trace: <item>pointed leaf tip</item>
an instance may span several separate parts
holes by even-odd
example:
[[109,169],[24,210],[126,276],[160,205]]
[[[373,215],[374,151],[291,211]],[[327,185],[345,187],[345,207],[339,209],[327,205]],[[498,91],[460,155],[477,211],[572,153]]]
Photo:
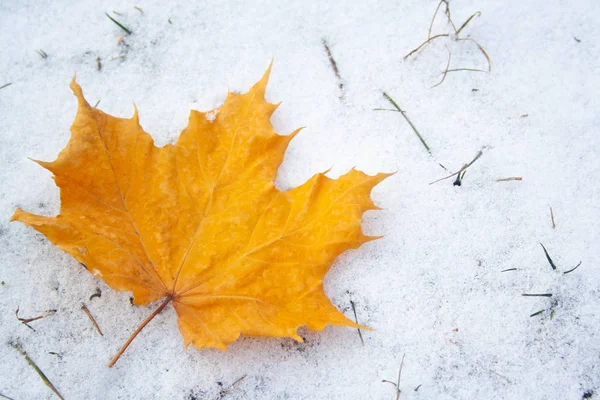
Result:
[[273,59],[271,61],[265,72],[260,80],[252,87],[251,92],[255,91],[259,94],[264,97],[265,90],[268,83],[273,63]]
[[133,117],[132,115],[131,120],[135,121],[139,126],[139,114],[137,106],[135,102],[133,102],[134,112]]
[[90,107],[89,103],[88,103],[84,97],[81,86],[77,83],[76,78],[76,76],[74,76],[70,84],[70,87],[74,94],[77,98],[80,105],[85,105],[88,107]]

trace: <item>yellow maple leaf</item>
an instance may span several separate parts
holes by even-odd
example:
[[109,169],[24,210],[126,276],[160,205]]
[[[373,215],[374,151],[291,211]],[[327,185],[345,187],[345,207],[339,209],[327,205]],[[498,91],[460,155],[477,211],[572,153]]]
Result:
[[192,110],[187,125],[175,143],[158,148],[139,124],[137,110],[131,119],[116,118],[90,106],[74,78],[70,85],[79,102],[70,140],[54,162],[37,162],[53,173],[56,184],[60,188],[61,210],[57,217],[38,216],[17,209],[12,218],[33,227],[116,290],[131,291],[138,306],[164,298],[158,309],[139,327],[112,362],[111,366],[139,331],[171,301],[177,313],[178,324],[186,346],[225,348],[242,334],[249,336],[288,337],[303,341],[296,331],[301,325],[318,332],[328,325],[360,327],[335,308],[323,291],[323,278],[336,257],[344,251],[376,238],[365,236],[361,229],[361,216],[367,210],[376,208],[369,197],[372,188],[390,174],[367,175],[354,169],[334,181],[320,172],[299,187],[283,192],[274,187],[274,180],[288,144],[298,131],[286,136],[275,134],[269,119],[278,106],[263,99],[271,67],[247,94],[230,93],[221,107],[206,113]]

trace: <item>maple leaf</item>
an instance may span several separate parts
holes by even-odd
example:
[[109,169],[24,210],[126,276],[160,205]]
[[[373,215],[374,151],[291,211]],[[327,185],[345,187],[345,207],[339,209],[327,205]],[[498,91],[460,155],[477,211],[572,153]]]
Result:
[[336,309],[323,291],[323,278],[336,257],[341,253],[376,238],[365,236],[360,228],[362,213],[376,208],[369,197],[372,188],[390,174],[367,175],[354,169],[336,180],[319,173],[302,185],[288,191],[279,191],[273,183],[288,144],[300,129],[287,136],[275,134],[269,119],[278,106],[265,101],[264,95],[271,66],[247,94],[228,93],[224,105],[207,113],[191,110],[188,124],[175,143],[158,148],[139,124],[137,109],[131,119],[116,118],[90,106],[74,78],[70,86],[78,100],[78,111],[71,129],[70,141],[54,162],[37,162],[52,173],[60,190],[61,210],[57,217],[38,216],[17,209],[12,218],[33,227],[116,290],[131,291],[137,306],[164,299],[156,311],[142,323],[110,364],[114,363],[139,331],[171,301],[177,313],[179,328],[186,346],[225,348],[242,334],[249,336],[289,337],[302,342],[296,331],[301,325],[318,332],[328,325],[360,327]]

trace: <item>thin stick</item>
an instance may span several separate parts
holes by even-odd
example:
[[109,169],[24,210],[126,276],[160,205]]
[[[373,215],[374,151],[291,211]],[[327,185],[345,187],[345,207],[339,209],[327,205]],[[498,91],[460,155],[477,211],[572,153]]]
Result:
[[458,36],[462,30],[462,29],[466,27],[469,22],[476,16],[480,16],[482,12],[478,11],[471,15],[462,25],[456,32],[456,36]]
[[522,181],[523,178],[521,177],[509,177],[505,178],[500,178],[496,180],[496,182],[509,181]]
[[236,385],[244,379],[246,378],[247,374],[244,374],[243,376],[239,378],[228,387],[228,388],[221,390],[217,396],[214,400],[219,400],[221,399],[235,387],[235,385]]
[[485,73],[489,71],[487,71],[479,69],[471,68],[458,68],[454,69],[451,69],[447,70],[448,74],[450,72],[464,71],[475,72],[483,72]]
[[522,296],[527,297],[552,297],[552,294],[548,293],[542,294],[529,294],[523,293]]
[[569,270],[564,272],[563,274],[567,274],[574,271],[575,270],[582,264],[581,260],[575,267]]
[[[358,322],[357,315],[355,307],[355,303],[351,300],[350,301],[353,311],[355,317],[355,321],[357,325],[359,324]],[[361,330],[358,327],[357,330],[362,344],[364,347],[365,343],[362,334]]]
[[434,22],[440,7],[443,2],[443,0],[440,0],[440,1],[437,6],[431,21],[428,32],[428,41],[431,37],[431,33],[433,25]]
[[491,63],[491,59],[483,47],[475,40],[471,38],[458,38],[455,40],[460,41],[470,41],[476,44],[480,51],[482,52],[486,59],[488,63],[488,72],[491,72],[492,68]]
[[[405,354],[404,352],[401,362],[399,370],[398,379],[396,383],[388,380],[382,380],[382,383],[387,383],[391,384],[396,387],[396,400],[399,400],[401,392],[400,387],[400,383],[402,374],[403,364],[404,362]],[[415,388],[415,392],[418,388],[418,386],[416,390]]]
[[550,207],[550,212],[552,224],[553,229],[556,229],[556,227],[553,211],[552,207]]
[[29,324],[28,326],[29,323],[37,320],[42,319],[50,315],[54,314],[57,310],[49,310],[48,309],[47,314],[38,316],[37,317],[27,318],[23,318],[19,317],[19,307],[15,310],[15,314],[18,320],[26,326],[31,329],[35,331]]
[[337,65],[337,64],[333,57],[330,49],[325,39],[322,39],[322,42],[326,51],[329,60],[331,64],[335,74],[337,78],[341,80],[341,79]]
[[399,386],[400,384],[402,373],[403,366],[405,355],[405,353],[404,353],[402,358],[399,370],[398,379],[396,387],[397,389],[397,393],[396,400],[399,400],[400,398],[401,391]]
[[549,254],[545,247],[541,242],[540,244],[544,251],[546,257],[553,270],[556,270],[557,268]]
[[433,182],[429,183],[429,185],[431,185],[438,182],[443,180],[448,179],[461,173],[469,167],[482,155],[482,151],[479,151],[477,155],[475,157],[470,163],[466,164],[457,172],[447,176],[443,178],[441,178]]
[[435,39],[441,37],[449,37],[449,34],[438,34],[432,37],[431,37],[409,53],[405,56],[404,55],[404,59],[406,59],[413,54],[421,49],[421,48],[429,43]]
[[106,16],[123,30],[128,34],[131,35],[133,32],[119,22],[113,18],[107,13],[105,13]]
[[129,338],[108,365],[109,369],[114,365],[133,340],[146,325],[167,306],[170,301],[173,300],[169,296],[147,319],[143,321],[141,325],[139,326]]
[[405,112],[398,105],[386,92],[383,92],[384,97],[402,114],[405,119],[409,124],[421,142],[429,153],[431,154],[431,151],[429,147],[423,138],[414,125],[407,116]]
[[449,0],[443,0],[446,6],[445,13],[447,17],[448,21],[452,26],[453,29],[456,35],[457,31],[457,30],[455,25],[451,17],[450,7],[449,4]]
[[323,37],[322,42],[323,44],[329,60],[332,66],[334,72],[338,80],[338,85],[340,89],[342,92],[342,98],[343,96],[343,85],[341,77],[338,69],[337,64],[325,39]]
[[451,53],[447,46],[446,48],[448,52],[448,61],[444,72],[442,78],[440,82],[432,86],[432,88],[441,85],[444,81],[447,75],[451,60]]
[[84,311],[89,318],[99,334],[102,336],[103,336],[103,334],[101,330],[96,321],[87,307],[83,302],[81,308]]
[[529,316],[532,317],[533,317],[541,314],[545,312],[545,310],[541,310],[539,311],[534,313]]
[[47,386],[56,394],[59,399],[64,400],[62,396],[55,387],[41,370],[35,363],[28,355],[18,342],[17,344],[12,344],[12,348],[13,347],[22,354],[29,365],[35,370],[42,380],[46,386]]

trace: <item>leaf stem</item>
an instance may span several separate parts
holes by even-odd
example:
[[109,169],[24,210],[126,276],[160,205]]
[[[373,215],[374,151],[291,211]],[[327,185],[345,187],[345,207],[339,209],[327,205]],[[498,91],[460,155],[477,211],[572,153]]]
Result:
[[121,348],[114,358],[112,359],[108,365],[109,368],[113,367],[120,357],[124,352],[133,340],[149,322],[165,308],[169,303],[173,299],[169,296],[147,319],[143,321],[141,325],[137,328]]

